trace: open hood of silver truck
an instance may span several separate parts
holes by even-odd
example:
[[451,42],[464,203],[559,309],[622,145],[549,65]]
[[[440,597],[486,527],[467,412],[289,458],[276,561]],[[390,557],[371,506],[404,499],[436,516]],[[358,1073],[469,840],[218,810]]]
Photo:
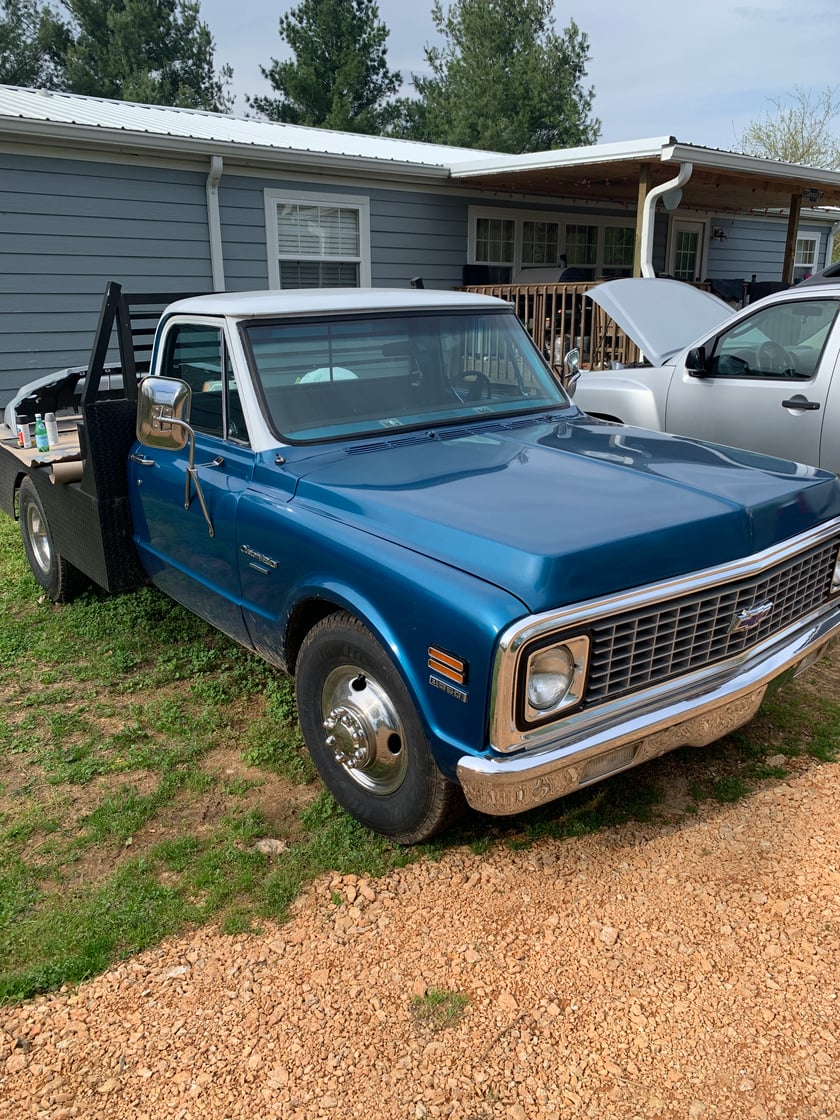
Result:
[[624,278],[600,284],[588,291],[587,295],[604,310],[639,347],[649,362],[655,366],[666,364],[670,359],[722,323],[734,313],[729,305],[711,293],[684,282],[657,278]]

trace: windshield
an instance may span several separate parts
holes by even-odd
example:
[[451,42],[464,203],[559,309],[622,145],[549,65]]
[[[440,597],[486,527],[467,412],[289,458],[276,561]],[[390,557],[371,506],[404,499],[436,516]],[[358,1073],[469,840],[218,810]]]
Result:
[[256,320],[241,325],[246,348],[275,433],[290,442],[329,439],[515,414],[536,409],[569,407],[569,401],[513,312],[406,313],[314,321]]

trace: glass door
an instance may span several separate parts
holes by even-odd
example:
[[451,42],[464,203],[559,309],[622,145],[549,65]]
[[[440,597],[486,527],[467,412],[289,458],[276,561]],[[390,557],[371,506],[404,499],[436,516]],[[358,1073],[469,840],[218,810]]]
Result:
[[673,220],[671,227],[671,234],[668,273],[676,279],[690,281],[700,280],[703,266],[703,252],[706,234],[706,225],[703,221]]

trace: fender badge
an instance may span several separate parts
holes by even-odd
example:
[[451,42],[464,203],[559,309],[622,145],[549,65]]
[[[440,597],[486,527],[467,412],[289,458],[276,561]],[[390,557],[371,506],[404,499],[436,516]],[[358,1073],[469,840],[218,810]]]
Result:
[[771,614],[774,605],[773,601],[766,601],[738,612],[730,629],[730,633],[747,632],[756,628]]
[[278,561],[243,544],[240,549],[243,554],[253,560],[271,569],[277,569],[278,565]]
[[468,703],[468,694],[445,681],[434,676],[430,675],[429,680],[429,684],[463,703]]

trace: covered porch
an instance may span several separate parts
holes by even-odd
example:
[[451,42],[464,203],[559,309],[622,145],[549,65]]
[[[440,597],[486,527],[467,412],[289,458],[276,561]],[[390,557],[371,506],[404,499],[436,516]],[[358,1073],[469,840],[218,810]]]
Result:
[[[464,278],[466,290],[492,294],[510,301],[545,355],[559,368],[565,350],[578,345],[585,364],[597,369],[639,360],[638,350],[623,333],[586,295],[593,285],[611,277],[668,275],[709,288],[735,306],[774,288],[790,285],[803,276],[803,225],[818,222],[823,231],[820,259],[814,259],[814,271],[828,262],[840,212],[840,173],[685,144],[666,138],[513,156],[501,155],[451,166],[451,178],[489,200],[471,226],[471,256]],[[517,246],[500,269],[482,246],[480,224],[494,217],[504,222],[504,207],[541,207],[576,213],[577,226],[566,225],[555,248],[544,249],[538,261]],[[580,238],[586,222],[615,221],[620,214],[621,229],[612,228],[612,258],[602,252],[583,257]],[[673,230],[685,231],[685,253],[674,243]],[[527,223],[528,211],[519,209],[519,218]],[[696,228],[694,246],[690,241],[692,222]],[[579,243],[567,244],[573,231]]]

